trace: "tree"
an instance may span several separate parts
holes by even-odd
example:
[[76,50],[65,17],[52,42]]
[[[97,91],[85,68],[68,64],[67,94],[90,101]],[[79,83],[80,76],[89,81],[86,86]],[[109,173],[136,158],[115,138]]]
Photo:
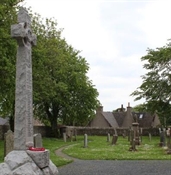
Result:
[[52,19],[46,19],[46,23],[41,22],[40,19],[41,19],[39,15],[35,15],[33,18],[33,29],[37,36],[37,46],[33,50],[33,78],[34,100],[34,107],[35,115],[40,119],[45,122],[50,124],[56,136],[57,136],[57,122],[61,122],[63,124],[74,125],[85,125],[90,117],[93,115],[95,110],[99,104],[99,102],[97,99],[98,93],[92,84],[92,83],[86,75],[89,69],[88,64],[84,58],[80,56],[80,51],[74,49],[72,46],[68,45],[65,39],[61,38],[61,34],[62,30],[57,30],[57,23]]
[[0,86],[0,115],[5,117],[9,117],[11,122],[13,120],[14,112],[14,107],[15,77],[15,71],[16,53],[17,47],[16,42],[12,39],[10,34],[11,24],[16,23],[17,21],[17,10],[19,2],[22,2],[22,0],[2,0],[0,3],[0,81],[1,79]]
[[[142,57],[141,60],[146,62],[143,66],[147,71],[147,73],[146,74],[142,76],[143,82],[140,87],[139,87],[130,95],[134,96],[138,96],[134,99],[137,100],[142,99],[142,98],[146,99],[146,108],[152,112],[156,111],[159,115],[163,122],[163,124],[165,124],[165,120],[167,123],[167,124],[171,124],[171,72],[171,43],[169,43],[165,46],[160,48],[156,48],[156,50],[150,49],[147,50],[147,55]],[[164,121],[164,118],[168,120],[166,121],[165,119]]]

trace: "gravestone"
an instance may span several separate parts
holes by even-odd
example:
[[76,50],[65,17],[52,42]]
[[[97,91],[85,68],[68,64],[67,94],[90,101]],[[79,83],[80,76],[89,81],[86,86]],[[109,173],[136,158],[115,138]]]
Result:
[[32,90],[32,68],[31,49],[32,45],[36,45],[36,36],[32,33],[31,26],[31,19],[27,12],[25,8],[20,8],[18,15],[18,24],[11,25],[11,36],[17,40],[18,45],[16,67],[16,80],[15,103],[15,114],[14,137],[14,150],[9,153],[5,158],[4,163],[0,164],[0,170],[1,175],[8,175],[12,174],[23,175],[57,175],[58,171],[57,167],[53,164],[49,158],[49,151],[42,148],[43,149],[34,148],[33,137],[33,113]]
[[33,138],[34,136],[34,147],[37,148],[42,148],[42,137],[40,133],[36,133],[38,134],[34,134]]
[[110,142],[110,133],[108,133],[107,136],[107,142]]
[[84,147],[85,149],[88,145],[87,134],[84,134]]
[[67,137],[65,131],[63,134],[63,139],[65,143],[67,141]]
[[132,128],[130,131],[130,142],[131,148],[130,146],[129,151],[137,151],[136,146],[136,141],[134,135],[134,131]]
[[74,129],[74,141],[77,141],[77,129]]
[[165,133],[165,128],[159,128],[160,140],[159,146],[163,147],[166,146]]
[[6,134],[5,132],[4,150],[4,158],[9,152],[13,151],[14,147],[14,135],[12,131],[10,130],[8,130]]
[[112,145],[116,145],[118,137],[118,135],[114,134],[112,140]]
[[137,122],[133,123],[132,122],[132,126],[134,133],[134,137],[135,143],[136,145],[140,145],[141,141],[139,133],[139,123],[135,123]]

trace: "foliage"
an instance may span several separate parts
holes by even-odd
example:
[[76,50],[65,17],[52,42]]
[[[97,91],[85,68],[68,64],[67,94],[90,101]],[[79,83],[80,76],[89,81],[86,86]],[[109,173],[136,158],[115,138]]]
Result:
[[135,112],[148,112],[148,110],[146,104],[140,104],[135,106],[134,106],[132,110]]
[[0,81],[1,79],[0,86],[0,115],[4,117],[8,117],[7,116],[11,119],[13,119],[14,111],[14,101],[15,81],[15,70],[16,54],[17,46],[15,40],[11,38],[10,32],[11,26],[11,24],[13,24],[17,22],[17,15],[16,15],[18,7],[19,2],[22,2],[23,0],[4,0],[0,2]]
[[[87,76],[86,75],[89,69],[89,65],[84,58],[80,56],[80,51],[75,50],[73,47],[67,44],[66,40],[61,38],[61,29],[57,30],[57,24],[55,20],[51,19],[46,19],[45,21],[41,21],[41,17],[37,14],[32,14],[31,9],[30,11],[32,18],[32,28],[34,33],[37,34],[37,46],[33,50],[33,83],[34,107],[35,115],[47,123],[49,123],[56,132],[57,122],[59,120],[66,124],[73,124],[79,125],[87,123],[90,116],[92,116],[94,111],[99,103],[97,99],[98,93]],[[17,13],[20,0],[14,0],[12,1],[9,0],[0,2],[0,22],[1,26],[0,31],[0,74],[1,78],[0,93],[0,114],[4,116],[10,116],[12,119],[14,115],[15,95],[15,67],[17,46],[16,41],[11,38],[10,33],[11,24],[17,23]]]
[[86,75],[89,69],[88,64],[84,58],[80,56],[80,51],[76,50],[70,45],[68,45],[65,39],[61,37],[61,29],[57,30],[57,23],[52,19],[46,19],[45,22],[39,20],[41,19],[39,15],[35,14],[33,17],[33,29],[37,36],[37,46],[33,50],[33,78],[34,100],[34,107],[35,115],[47,124],[49,120],[49,123],[55,133],[57,130],[57,122],[68,125],[85,125],[88,121],[89,117],[93,115],[96,108],[99,103],[97,99],[98,93]]
[[168,125],[171,124],[171,89],[171,43],[169,43],[164,46],[160,48],[156,48],[156,50],[150,49],[147,50],[148,54],[144,56],[140,59],[146,63],[142,66],[147,70],[146,74],[142,76],[143,82],[140,87],[139,87],[130,95],[135,96],[136,96],[135,100],[138,100],[144,98],[146,101],[146,109],[150,110],[152,112],[156,112],[158,113],[163,122],[165,117],[166,118],[166,122]]

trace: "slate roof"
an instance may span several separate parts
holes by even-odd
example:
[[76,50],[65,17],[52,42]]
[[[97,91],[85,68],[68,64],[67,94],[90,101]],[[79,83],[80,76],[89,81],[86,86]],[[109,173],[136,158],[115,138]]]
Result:
[[102,114],[104,117],[108,122],[111,126],[112,127],[116,127],[114,128],[118,127],[117,128],[119,127],[117,122],[112,112],[102,112]]
[[124,118],[125,118],[126,114],[126,112],[113,112],[113,114],[120,128],[122,126]]

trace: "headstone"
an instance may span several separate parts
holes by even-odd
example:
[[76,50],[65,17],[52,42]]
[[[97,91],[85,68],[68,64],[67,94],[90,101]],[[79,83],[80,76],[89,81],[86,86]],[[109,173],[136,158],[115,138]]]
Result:
[[151,133],[149,131],[149,140],[151,143]]
[[42,148],[43,147],[42,144],[42,137],[40,133],[36,133],[38,134],[34,134],[34,147],[37,148]]
[[18,46],[17,52],[16,71],[16,81],[15,102],[15,114],[14,135],[14,149],[17,150],[25,150],[29,147],[34,145],[33,142],[33,114],[32,85],[32,70],[31,47],[36,44],[36,36],[32,33],[31,26],[31,19],[30,17],[24,8],[23,8],[19,10],[18,19],[18,24],[15,24],[11,26],[11,36],[17,40]]
[[112,140],[112,145],[116,145],[118,137],[118,135],[114,134]]
[[73,139],[73,130],[71,128],[70,133],[70,140],[72,143]]
[[88,145],[87,134],[84,134],[84,148],[87,148]]
[[110,142],[110,133],[108,133],[107,136],[107,142]]
[[67,141],[67,137],[65,131],[63,134],[63,139],[65,143]]
[[126,131],[124,130],[122,134],[123,138],[127,137],[126,136]]
[[136,145],[140,145],[141,141],[141,139],[139,133],[139,123],[132,123],[132,127],[134,132],[134,137],[135,143]]
[[130,145],[129,151],[137,151],[136,146],[136,140],[134,136],[134,131],[132,128],[130,131],[130,143],[131,147]]
[[77,129],[74,129],[74,141],[77,141]]
[[165,135],[165,128],[159,128],[160,137],[160,141],[159,146],[164,147],[162,146],[166,146]]
[[4,150],[4,158],[9,152],[13,151],[14,147],[14,135],[12,131],[10,130],[8,130],[6,134],[5,132]]

